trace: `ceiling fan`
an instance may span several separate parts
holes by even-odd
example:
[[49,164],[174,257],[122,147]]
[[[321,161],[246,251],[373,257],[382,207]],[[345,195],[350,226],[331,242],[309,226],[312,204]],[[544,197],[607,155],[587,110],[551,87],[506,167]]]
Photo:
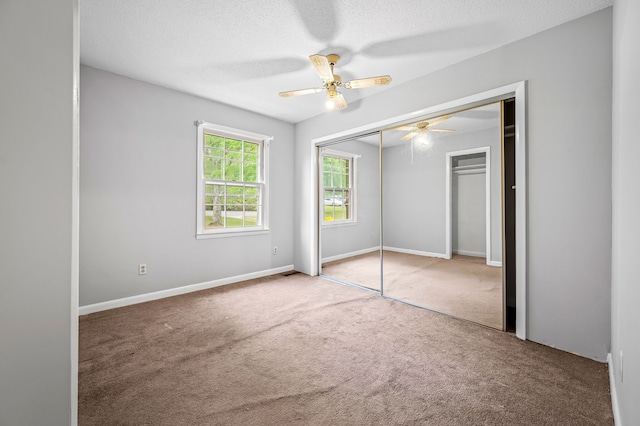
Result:
[[436,132],[455,132],[455,130],[434,128],[433,127],[451,118],[450,116],[444,116],[432,121],[423,121],[419,122],[413,126],[399,126],[392,129],[395,130],[406,131],[410,132],[401,138],[403,140],[407,140],[411,139],[415,137],[424,137],[427,131]]
[[278,94],[282,97],[289,97],[321,92],[324,88],[327,90],[327,107],[331,109],[343,109],[347,107],[346,101],[341,93],[337,91],[339,87],[344,87],[348,89],[363,88],[390,84],[392,78],[388,75],[351,80],[343,83],[340,76],[334,73],[334,67],[340,58],[338,54],[330,54],[326,56],[316,54],[309,57],[310,61],[321,78],[323,82],[322,88],[312,88],[281,92]]

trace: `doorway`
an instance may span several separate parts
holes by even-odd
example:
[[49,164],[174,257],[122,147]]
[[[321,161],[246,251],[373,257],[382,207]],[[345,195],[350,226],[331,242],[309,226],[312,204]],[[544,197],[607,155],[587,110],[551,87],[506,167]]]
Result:
[[501,261],[496,259],[492,252],[492,240],[499,241],[500,235],[492,235],[492,200],[494,211],[499,201],[492,196],[499,194],[499,181],[494,178],[494,185],[492,185],[491,146],[486,146],[458,151],[446,152],[446,171],[447,175],[446,188],[446,258],[450,260],[453,254],[485,258],[488,266],[501,266]]

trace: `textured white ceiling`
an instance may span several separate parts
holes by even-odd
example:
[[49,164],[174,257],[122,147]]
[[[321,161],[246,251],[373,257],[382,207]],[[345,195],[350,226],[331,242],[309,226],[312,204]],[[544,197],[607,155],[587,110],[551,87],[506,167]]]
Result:
[[286,99],[278,96],[277,92],[318,86],[322,83],[307,59],[310,54],[338,53],[342,57],[335,71],[345,80],[388,74],[394,79],[391,85],[381,88],[341,90],[349,103],[479,54],[612,5],[612,0],[409,0],[390,1],[370,0],[246,0],[225,1],[207,0],[80,0],[81,62],[87,65],[239,107],[291,122],[297,122],[325,112],[323,93]]

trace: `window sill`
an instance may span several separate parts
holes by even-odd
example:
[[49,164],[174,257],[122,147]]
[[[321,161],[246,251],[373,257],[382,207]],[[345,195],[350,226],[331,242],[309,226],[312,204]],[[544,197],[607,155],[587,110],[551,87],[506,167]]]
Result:
[[262,229],[258,230],[254,230],[223,232],[201,233],[196,234],[196,240],[207,239],[225,238],[232,237],[242,237],[249,236],[264,235],[269,234],[269,229]]
[[322,227],[338,227],[349,226],[353,226],[357,225],[357,221],[353,220],[355,221],[336,221],[324,222],[322,223]]

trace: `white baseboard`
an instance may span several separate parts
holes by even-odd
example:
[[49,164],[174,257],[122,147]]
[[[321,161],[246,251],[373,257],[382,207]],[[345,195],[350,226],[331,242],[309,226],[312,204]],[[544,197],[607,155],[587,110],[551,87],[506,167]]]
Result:
[[[476,257],[487,258],[486,254],[487,253],[474,252],[457,250],[453,253],[456,254],[467,256]],[[502,267],[502,261],[495,261],[488,259],[487,259],[485,263],[489,266],[498,267]]]
[[126,306],[169,297],[193,292],[212,288],[220,286],[285,272],[293,270],[293,264],[280,267],[241,275],[200,283],[149,293],[84,306],[80,306],[78,311],[79,315],[83,315]]
[[610,383],[610,391],[612,403],[612,408],[614,420],[614,424],[617,426],[622,426],[622,422],[620,418],[620,414],[618,401],[617,394],[615,376],[613,363],[612,358],[612,354],[608,352],[607,359],[608,367]]
[[451,252],[454,254],[465,255],[463,256],[479,257],[486,258],[486,253],[476,252],[467,251],[463,250],[458,250]]
[[363,254],[374,252],[379,250],[379,246],[378,246],[368,248],[356,251],[327,257],[321,259],[322,263],[326,263],[347,258]]
[[383,246],[384,250],[402,253],[430,257],[440,258],[447,259],[447,255],[440,253],[435,253],[406,249],[387,246]]

